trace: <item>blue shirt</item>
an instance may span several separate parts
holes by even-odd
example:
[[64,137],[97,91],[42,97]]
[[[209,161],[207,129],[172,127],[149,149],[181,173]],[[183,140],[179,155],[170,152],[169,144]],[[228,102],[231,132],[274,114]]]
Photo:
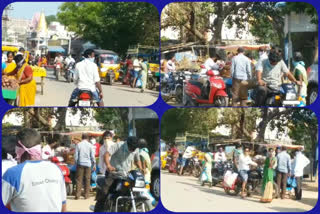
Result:
[[251,79],[251,63],[248,57],[241,53],[240,53],[236,56],[234,58],[233,56],[231,69],[232,77],[239,80],[246,80]]
[[84,140],[77,144],[75,154],[75,163],[78,165],[87,167],[91,167],[95,165],[95,157],[94,150],[92,144],[87,141],[88,140]]
[[280,152],[277,156],[277,171],[284,173],[290,173],[291,171],[291,159],[289,155],[286,151],[284,151]]

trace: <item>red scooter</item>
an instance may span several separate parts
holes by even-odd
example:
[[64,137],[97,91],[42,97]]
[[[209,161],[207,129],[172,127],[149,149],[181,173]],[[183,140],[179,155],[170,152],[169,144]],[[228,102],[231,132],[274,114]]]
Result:
[[192,79],[185,81],[184,85],[183,96],[183,104],[186,106],[197,106],[201,104],[211,105],[220,107],[223,106],[227,106],[227,98],[228,96],[225,90],[226,88],[223,78],[219,75],[219,71],[214,70],[210,70],[206,72],[207,77],[208,75],[207,85],[205,86],[200,82]]
[[64,177],[66,188],[67,195],[72,195],[73,190],[73,186],[72,181],[70,178],[70,171],[67,165],[68,164],[63,163],[63,158],[61,157],[53,157],[51,160],[51,162],[55,163],[60,169],[62,172]]

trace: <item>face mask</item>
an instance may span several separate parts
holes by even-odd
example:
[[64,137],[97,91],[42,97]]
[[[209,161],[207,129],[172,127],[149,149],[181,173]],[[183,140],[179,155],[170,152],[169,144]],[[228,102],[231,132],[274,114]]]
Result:
[[92,62],[94,62],[94,58],[87,58]]
[[261,50],[259,53],[259,56],[262,56],[263,54],[263,52]]

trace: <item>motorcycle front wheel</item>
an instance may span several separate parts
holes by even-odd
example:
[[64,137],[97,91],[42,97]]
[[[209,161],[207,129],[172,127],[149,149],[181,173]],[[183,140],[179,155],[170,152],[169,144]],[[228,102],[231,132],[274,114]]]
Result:
[[227,98],[223,96],[217,96],[215,99],[213,104],[215,105],[213,106],[222,107],[226,107],[227,105]]
[[175,98],[177,103],[180,104],[182,104],[183,100],[183,92],[182,87],[177,87],[176,92],[176,98]]
[[149,77],[148,80],[147,87],[149,90],[153,90],[155,88],[156,84],[155,79],[154,81],[153,77]]
[[56,80],[59,81],[60,79],[60,69],[57,69],[56,72]]
[[[136,205],[136,211],[139,213],[144,212],[148,212],[152,210],[154,208],[146,202],[137,202]],[[130,212],[134,212],[134,207],[133,208],[131,205]]]

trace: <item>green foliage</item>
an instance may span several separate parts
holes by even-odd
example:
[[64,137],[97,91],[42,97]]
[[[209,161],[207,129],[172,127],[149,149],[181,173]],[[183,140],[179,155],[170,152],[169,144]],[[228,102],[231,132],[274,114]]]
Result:
[[311,23],[318,24],[318,16],[316,8],[312,5],[308,3],[302,2],[287,2],[285,7],[284,10],[286,13],[290,13],[292,11],[298,13],[296,14],[300,14],[304,13],[310,16],[311,18]]
[[83,38],[96,44],[103,49],[110,49],[115,51],[122,55],[125,54],[129,46],[139,44],[157,46],[159,45],[159,14],[156,8],[151,4],[143,2],[70,2],[61,4],[60,11],[57,15],[60,22],[67,26],[70,31],[73,31]]
[[45,18],[48,25],[52,22],[54,21],[58,21],[57,17],[54,15],[48,15],[50,16],[46,16]]
[[126,137],[128,133],[128,126],[129,128],[128,119],[128,108],[96,108],[95,111],[94,117],[96,121],[102,124],[104,129],[107,130],[116,130],[117,134],[121,137]]

